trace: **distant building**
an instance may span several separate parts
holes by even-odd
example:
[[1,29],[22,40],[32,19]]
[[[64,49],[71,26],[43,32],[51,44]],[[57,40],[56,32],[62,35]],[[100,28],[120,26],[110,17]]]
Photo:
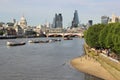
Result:
[[88,25],[91,26],[93,25],[93,20],[88,20]]
[[108,23],[113,23],[120,22],[120,16],[115,16],[117,15],[112,14],[112,18],[110,18]]
[[18,25],[17,21],[14,26],[14,28],[18,37],[24,36],[23,35],[24,31],[23,30],[20,26],[21,25]]
[[104,24],[108,24],[109,18],[108,16],[101,16],[101,23]]
[[49,33],[62,33],[64,29],[60,28],[52,28],[48,29],[49,31]]
[[0,22],[0,27],[2,27],[6,24],[4,22]]
[[9,35],[16,35],[16,32],[14,28],[8,27],[6,29],[6,34]]
[[79,26],[79,19],[77,10],[75,10],[74,15],[72,22],[72,24],[71,28],[75,28]]
[[13,27],[14,25],[14,23],[12,22],[7,22],[6,25],[6,27]]
[[34,30],[37,34],[35,35],[39,36],[42,36],[43,35],[42,26],[43,25],[39,25],[35,27],[34,26],[33,32]]
[[55,14],[55,16],[53,20],[52,28],[63,28],[63,21],[62,14]]
[[12,22],[13,23],[15,24],[16,23],[16,19],[13,19]]
[[22,16],[19,23],[20,27],[23,29],[27,28],[27,22],[24,16]]

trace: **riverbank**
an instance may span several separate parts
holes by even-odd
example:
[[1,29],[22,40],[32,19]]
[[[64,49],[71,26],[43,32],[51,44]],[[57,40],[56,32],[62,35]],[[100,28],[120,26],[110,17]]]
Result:
[[85,54],[87,55],[77,58],[73,59],[71,62],[72,66],[81,71],[85,73],[87,73],[103,79],[108,80],[120,80],[120,76],[119,78],[120,72],[120,64],[118,60],[117,63],[115,59],[111,59],[111,57],[109,57],[103,54],[104,53],[99,53],[98,51],[94,50],[91,48],[86,44],[84,46]]
[[103,68],[99,62],[92,58],[87,56],[87,55],[84,56],[76,58],[71,61],[72,66],[76,68],[76,69],[81,71],[82,72],[90,74],[103,79],[108,80],[116,80],[107,70]]

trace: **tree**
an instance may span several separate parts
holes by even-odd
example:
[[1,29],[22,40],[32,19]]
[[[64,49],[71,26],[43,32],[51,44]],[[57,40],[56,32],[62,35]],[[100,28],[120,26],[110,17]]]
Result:
[[4,33],[1,29],[0,31],[0,35],[3,35]]
[[110,49],[117,54],[119,54],[120,56],[120,23],[112,23],[110,24],[105,24],[107,25],[101,24],[97,24],[92,26],[86,31],[84,33],[86,43],[91,47],[98,48],[109,48]]
[[106,47],[105,44],[105,39],[107,35],[109,30],[109,26],[108,25],[104,25],[106,26],[101,30],[99,37],[99,43],[101,48],[105,48]]
[[88,28],[90,29],[87,30],[87,34],[86,32],[85,36],[86,40],[85,38],[87,44],[91,47],[99,48],[100,46],[99,41],[99,37],[100,31],[104,28],[104,24],[97,24],[95,25],[94,25]]
[[120,56],[120,23],[116,23],[114,26],[114,28],[112,38],[113,44],[114,46],[112,48],[114,52],[115,50],[116,54],[119,54]]

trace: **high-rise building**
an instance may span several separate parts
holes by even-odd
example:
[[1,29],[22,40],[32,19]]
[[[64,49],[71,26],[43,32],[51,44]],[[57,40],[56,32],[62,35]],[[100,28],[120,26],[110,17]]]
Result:
[[55,28],[62,28],[63,26],[63,21],[62,14],[55,14],[55,16],[53,20],[53,24],[52,27]]
[[73,28],[74,27],[78,27],[79,25],[79,19],[77,10],[75,10],[73,19],[72,24],[71,28],[72,27]]
[[88,20],[88,25],[91,26],[93,25],[93,20]]
[[104,24],[108,24],[109,18],[108,16],[102,16],[101,19],[101,23]]

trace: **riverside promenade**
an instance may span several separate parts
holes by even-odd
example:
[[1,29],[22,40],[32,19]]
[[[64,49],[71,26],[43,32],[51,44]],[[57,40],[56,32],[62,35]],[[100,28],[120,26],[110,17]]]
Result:
[[84,46],[85,52],[86,54],[83,56],[76,58],[72,60],[71,61],[71,65],[78,70],[85,73],[98,77],[105,80],[120,80],[120,76],[118,75],[120,75],[119,66],[120,66],[118,62],[117,63],[113,61],[110,60],[109,57],[102,56],[104,55],[102,53],[100,54],[95,55],[97,54],[93,51],[89,51],[89,49],[85,48],[88,46]]

